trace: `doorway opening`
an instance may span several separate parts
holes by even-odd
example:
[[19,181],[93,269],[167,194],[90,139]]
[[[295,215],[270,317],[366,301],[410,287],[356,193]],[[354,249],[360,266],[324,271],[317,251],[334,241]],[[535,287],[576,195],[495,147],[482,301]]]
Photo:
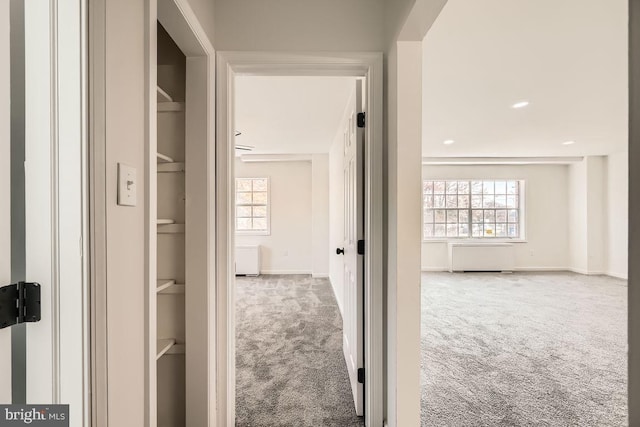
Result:
[[[219,360],[219,421],[230,425],[236,422],[259,423],[262,416],[312,424],[336,415],[343,422],[358,422],[357,415],[364,416],[368,425],[376,425],[376,419],[382,422],[382,318],[381,271],[373,260],[381,258],[382,223],[376,212],[381,212],[381,180],[369,168],[381,171],[381,84],[381,58],[378,54],[338,58],[285,55],[221,53],[218,59],[218,140],[228,142],[218,146],[217,212],[225,227],[218,227],[218,292],[219,298],[218,343],[225,360]],[[348,143],[361,137],[363,151],[354,160],[351,173],[352,193],[344,198],[345,167]],[[351,206],[350,214],[361,223],[360,239],[354,230],[351,247],[346,247],[343,230],[349,230],[343,205]],[[343,284],[347,254],[353,254],[352,287]],[[303,402],[309,420],[302,419],[299,411],[291,413],[291,402]],[[367,242],[367,251],[358,251],[358,241]],[[358,177],[356,160],[363,164]],[[357,109],[358,96],[365,100]],[[363,200],[358,207],[357,196]]]

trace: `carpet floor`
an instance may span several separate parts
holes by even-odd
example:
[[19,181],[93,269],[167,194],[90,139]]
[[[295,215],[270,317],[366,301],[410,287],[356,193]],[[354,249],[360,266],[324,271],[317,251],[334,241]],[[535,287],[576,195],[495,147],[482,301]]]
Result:
[[597,276],[584,276],[570,273],[518,274],[471,274],[425,273],[422,277],[422,426],[608,426],[627,426],[627,281]]
[[356,417],[347,370],[342,351],[342,319],[328,279],[314,279],[307,275],[291,276],[274,276],[240,277],[236,278],[236,426],[274,426],[303,427],[334,426],[338,427],[363,426],[362,418]]

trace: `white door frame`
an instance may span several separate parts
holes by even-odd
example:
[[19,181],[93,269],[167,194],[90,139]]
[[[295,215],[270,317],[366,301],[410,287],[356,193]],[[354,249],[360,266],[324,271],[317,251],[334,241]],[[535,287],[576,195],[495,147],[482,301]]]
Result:
[[237,75],[281,76],[342,76],[365,77],[367,81],[367,115],[365,159],[365,351],[365,414],[368,426],[381,427],[383,423],[383,193],[383,63],[382,53],[290,53],[248,52],[217,52],[217,111],[216,178],[217,280],[217,366],[218,426],[235,426],[235,359],[234,230],[234,164],[235,160],[234,143],[234,80]]

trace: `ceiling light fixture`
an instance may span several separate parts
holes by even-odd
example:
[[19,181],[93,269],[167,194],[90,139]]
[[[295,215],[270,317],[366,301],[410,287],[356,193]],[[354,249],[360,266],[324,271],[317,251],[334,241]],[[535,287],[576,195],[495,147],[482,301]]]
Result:
[[515,109],[520,109],[528,106],[529,105],[529,101],[524,100],[522,101],[517,102],[511,106]]
[[455,141],[450,139],[448,140],[443,141],[443,144],[446,145],[450,145],[454,143]]
[[571,145],[576,143],[576,141],[570,140],[571,141],[566,141],[561,144],[563,145]]

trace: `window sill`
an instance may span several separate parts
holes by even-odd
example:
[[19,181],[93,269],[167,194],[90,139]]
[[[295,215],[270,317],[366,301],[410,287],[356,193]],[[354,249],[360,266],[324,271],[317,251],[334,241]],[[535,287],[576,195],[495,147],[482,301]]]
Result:
[[268,236],[270,235],[270,231],[240,231],[236,230],[236,235],[241,236]]
[[436,239],[422,240],[422,243],[467,243],[480,244],[503,243],[516,243],[520,244],[524,243],[528,243],[528,240],[519,238],[515,239],[495,238],[479,238],[477,239]]

